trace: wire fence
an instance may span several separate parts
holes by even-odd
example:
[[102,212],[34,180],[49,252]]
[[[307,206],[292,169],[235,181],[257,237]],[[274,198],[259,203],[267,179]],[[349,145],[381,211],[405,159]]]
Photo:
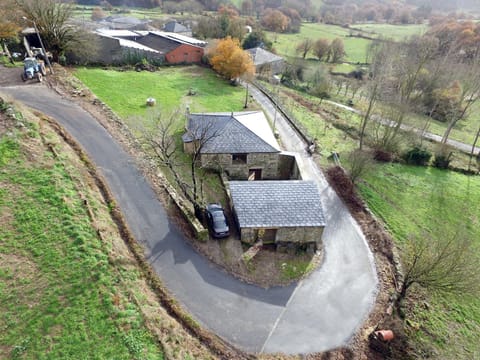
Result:
[[265,95],[274,105],[277,109],[282,115],[289,123],[303,140],[306,144],[310,143],[312,139],[308,136],[308,132],[306,128],[301,124],[301,122],[296,119],[295,116],[280,103],[278,97],[279,96],[275,97],[272,92],[257,81],[253,81],[253,85]]

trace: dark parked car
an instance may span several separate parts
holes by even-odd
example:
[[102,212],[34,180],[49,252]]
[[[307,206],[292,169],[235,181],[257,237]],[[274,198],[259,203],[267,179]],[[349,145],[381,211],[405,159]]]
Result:
[[223,209],[221,205],[216,203],[212,203],[207,205],[206,209],[207,215],[207,220],[213,237],[217,238],[228,237],[229,235],[229,228],[225,214]]

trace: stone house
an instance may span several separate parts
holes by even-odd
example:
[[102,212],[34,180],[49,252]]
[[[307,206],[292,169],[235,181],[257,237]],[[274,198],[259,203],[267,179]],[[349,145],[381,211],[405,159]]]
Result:
[[278,249],[295,249],[301,247],[311,251],[321,248],[322,243],[321,239],[325,225],[325,220],[318,188],[313,181],[293,180],[295,181],[229,181],[228,186],[232,207],[240,234],[241,241],[250,244],[260,241],[264,244],[275,244]]
[[173,20],[166,23],[162,28],[163,31],[168,32],[175,33],[187,36],[192,36],[192,30],[182,24],[177,22],[178,21]]
[[285,62],[283,58],[262,48],[258,47],[256,48],[247,49],[247,50],[251,56],[256,68],[257,75],[267,78],[276,74],[282,73],[285,67]]
[[231,179],[244,180],[264,180],[298,178],[295,159],[289,154],[282,153],[268,122],[262,111],[246,111],[248,112],[188,114],[186,132],[183,136],[184,151],[191,154],[199,147],[202,139],[207,140],[200,150],[200,165],[205,168],[209,168],[225,172]]

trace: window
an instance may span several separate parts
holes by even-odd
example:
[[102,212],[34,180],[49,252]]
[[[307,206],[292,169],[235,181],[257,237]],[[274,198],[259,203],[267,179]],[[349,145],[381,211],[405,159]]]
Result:
[[232,154],[232,163],[241,164],[245,164],[247,161],[247,154]]

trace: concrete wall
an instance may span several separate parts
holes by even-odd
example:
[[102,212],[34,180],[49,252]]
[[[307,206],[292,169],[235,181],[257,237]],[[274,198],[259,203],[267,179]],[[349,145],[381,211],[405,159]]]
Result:
[[267,180],[276,180],[279,176],[279,153],[251,153],[247,155],[247,163],[235,162],[232,161],[232,154],[202,154],[201,159],[201,163],[203,167],[213,169],[227,171],[230,179],[241,180],[248,180],[249,169],[262,169],[262,179]]

